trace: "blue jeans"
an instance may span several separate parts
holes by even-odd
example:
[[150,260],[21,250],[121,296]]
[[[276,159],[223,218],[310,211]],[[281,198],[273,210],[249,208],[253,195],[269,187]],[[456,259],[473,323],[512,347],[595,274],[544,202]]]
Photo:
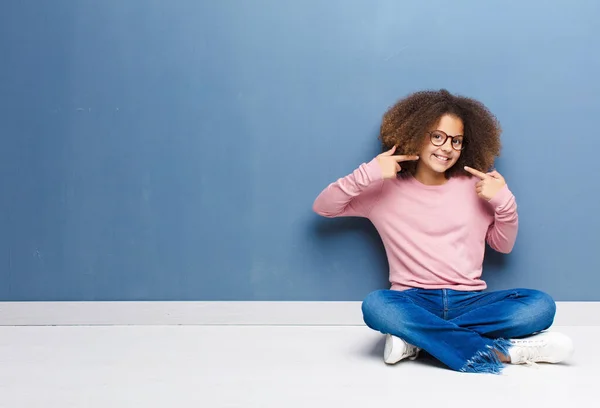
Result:
[[452,370],[466,372],[499,373],[504,366],[494,351],[507,355],[511,345],[509,339],[525,337],[548,328],[552,325],[556,310],[555,302],[548,294],[539,291],[527,289],[518,289],[490,292],[474,291],[476,292],[456,291],[448,289],[430,290],[414,288],[405,291],[385,290],[378,290],[367,295],[362,304],[363,319],[368,327],[385,334],[391,334],[398,337],[430,354]]

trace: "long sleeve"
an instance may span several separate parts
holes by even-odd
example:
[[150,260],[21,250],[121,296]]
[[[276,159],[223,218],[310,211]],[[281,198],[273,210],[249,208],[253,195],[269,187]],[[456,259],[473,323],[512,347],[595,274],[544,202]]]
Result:
[[341,178],[327,186],[318,196],[314,202],[313,209],[317,214],[326,217],[353,216],[368,217],[369,212],[377,201],[378,195],[383,185],[383,181],[381,169],[375,158],[368,163],[364,163],[347,176]]
[[516,200],[514,196],[506,185],[489,201],[494,209],[494,221],[488,230],[487,241],[490,246],[497,251],[503,253],[508,253],[512,251],[515,243],[518,231],[518,216]]

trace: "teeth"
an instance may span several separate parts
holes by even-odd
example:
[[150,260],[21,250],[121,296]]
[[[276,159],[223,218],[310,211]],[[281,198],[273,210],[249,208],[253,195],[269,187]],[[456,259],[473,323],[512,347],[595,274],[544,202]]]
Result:
[[446,161],[447,161],[450,159],[445,157],[439,156],[434,154],[434,156],[438,158],[439,159]]

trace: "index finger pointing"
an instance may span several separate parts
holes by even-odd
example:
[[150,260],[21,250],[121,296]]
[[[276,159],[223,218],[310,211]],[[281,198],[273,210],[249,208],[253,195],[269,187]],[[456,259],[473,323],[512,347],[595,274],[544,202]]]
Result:
[[471,174],[483,180],[489,177],[488,175],[484,173],[470,167],[466,166],[465,165],[464,169]]

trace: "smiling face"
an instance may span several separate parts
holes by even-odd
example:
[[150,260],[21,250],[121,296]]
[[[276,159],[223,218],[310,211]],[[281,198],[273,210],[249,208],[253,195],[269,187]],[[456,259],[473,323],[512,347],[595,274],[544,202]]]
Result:
[[438,123],[426,133],[421,151],[419,155],[420,159],[418,163],[415,178],[424,184],[432,185],[443,184],[447,181],[444,173],[453,166],[458,160],[461,154],[462,138],[464,127],[462,120],[456,116],[448,114],[444,114],[440,119]]

